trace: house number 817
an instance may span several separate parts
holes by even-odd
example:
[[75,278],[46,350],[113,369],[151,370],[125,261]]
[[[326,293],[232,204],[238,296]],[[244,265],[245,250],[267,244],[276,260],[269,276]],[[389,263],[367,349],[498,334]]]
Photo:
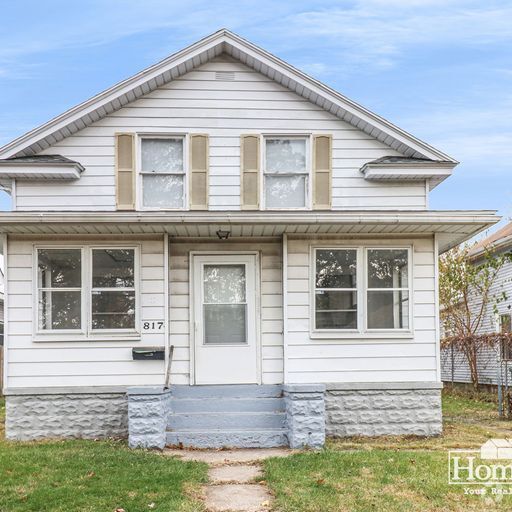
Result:
[[162,321],[146,321],[142,323],[142,330],[145,332],[159,332],[164,330],[164,322]]

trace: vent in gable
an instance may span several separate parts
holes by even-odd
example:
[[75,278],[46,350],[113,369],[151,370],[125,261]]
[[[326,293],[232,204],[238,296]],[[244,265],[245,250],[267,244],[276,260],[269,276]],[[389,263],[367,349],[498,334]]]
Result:
[[215,73],[215,80],[222,81],[234,81],[235,79],[235,74],[234,72],[226,71],[218,71],[216,72]]

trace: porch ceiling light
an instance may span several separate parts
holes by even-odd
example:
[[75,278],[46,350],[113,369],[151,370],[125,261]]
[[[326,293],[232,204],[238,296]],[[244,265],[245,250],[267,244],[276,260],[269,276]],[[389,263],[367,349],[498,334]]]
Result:
[[230,231],[226,230],[220,230],[220,229],[216,231],[216,233],[219,239],[223,240],[227,240],[229,237],[231,233]]

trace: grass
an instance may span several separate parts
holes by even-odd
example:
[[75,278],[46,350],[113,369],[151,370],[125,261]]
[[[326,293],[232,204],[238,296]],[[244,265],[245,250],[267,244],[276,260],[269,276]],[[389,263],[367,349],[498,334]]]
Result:
[[511,437],[509,423],[498,419],[497,406],[490,395],[446,390],[443,394],[444,435],[436,438],[405,437],[353,438],[330,440],[323,451],[298,454],[284,459],[269,459],[265,466],[265,478],[276,497],[276,510],[287,512],[466,512],[512,509],[512,497],[507,496],[500,500],[489,495],[483,496],[465,495],[461,486],[449,486],[447,480],[448,449],[461,448],[477,448],[490,437]]
[[[128,512],[152,511],[169,512],[189,512],[203,510],[202,504],[194,498],[200,483],[206,481],[206,464],[181,461],[148,451],[128,449],[123,441],[76,441],[17,443],[3,441],[3,433],[0,442],[0,512],[44,512],[48,511],[113,512],[118,508]],[[5,407],[3,399],[0,403],[0,422],[2,426]]]
[[[512,509],[512,497],[506,496],[501,501],[488,495],[483,497],[465,495],[459,486],[449,486],[447,482],[447,448],[476,448],[490,437],[511,437],[509,423],[499,419],[493,397],[488,394],[449,390],[443,393],[444,435],[437,438],[399,437],[338,439],[329,441],[326,449],[319,452],[303,452],[284,459],[276,458],[265,461],[265,480],[275,495],[274,510],[281,512],[450,512],[503,511]],[[206,465],[181,461],[152,452],[128,449],[122,441],[78,441],[15,443],[3,441],[3,419],[6,406],[0,397],[0,512],[44,512],[48,511],[113,512],[119,509],[129,512],[155,511],[178,512],[203,511],[203,506],[197,498],[199,485],[206,481]]]

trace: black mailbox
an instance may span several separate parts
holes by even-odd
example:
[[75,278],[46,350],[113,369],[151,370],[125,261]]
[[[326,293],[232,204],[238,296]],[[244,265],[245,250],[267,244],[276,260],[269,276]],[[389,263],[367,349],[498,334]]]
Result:
[[148,346],[146,347],[141,347],[133,348],[132,351],[133,360],[165,360],[165,347],[152,347]]

